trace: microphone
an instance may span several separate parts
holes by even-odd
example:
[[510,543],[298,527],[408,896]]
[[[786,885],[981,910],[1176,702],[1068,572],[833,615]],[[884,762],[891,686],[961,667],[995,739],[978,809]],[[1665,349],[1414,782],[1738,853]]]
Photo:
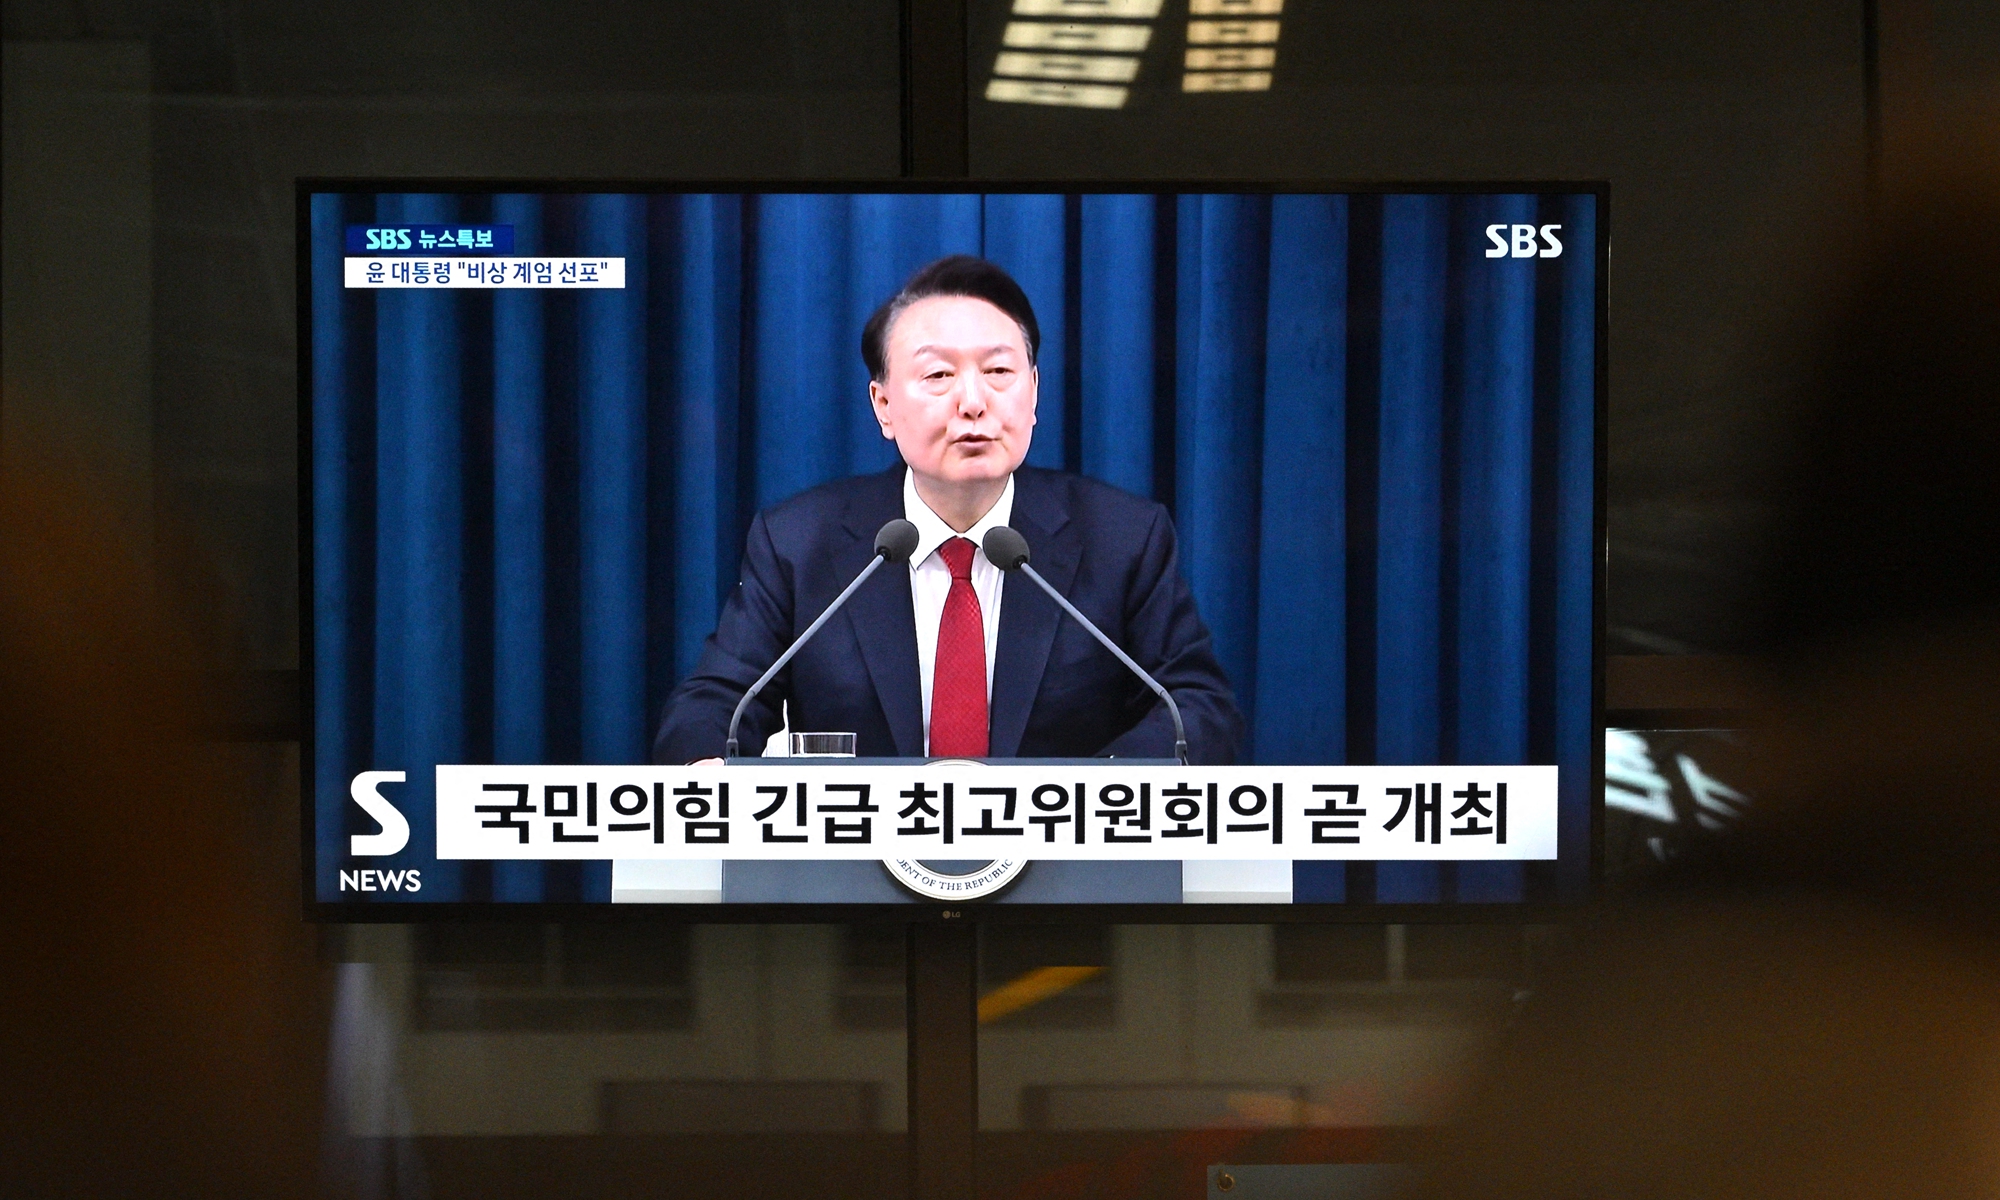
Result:
[[982,543],[982,550],[989,561],[1003,572],[1022,571],[1123,664],[1136,675],[1166,704],[1175,728],[1175,755],[1182,766],[1188,765],[1189,753],[1181,713],[1176,703],[1167,690],[1149,673],[1141,667],[1029,565],[1029,549],[1022,535],[1009,527],[997,526],[987,531]]
[[906,562],[917,547],[921,537],[917,527],[907,519],[897,518],[885,523],[876,534],[873,558],[855,578],[755,682],[738,702],[728,726],[725,759],[735,759],[739,756],[738,728],[748,704],[845,603],[858,588],[885,562]]

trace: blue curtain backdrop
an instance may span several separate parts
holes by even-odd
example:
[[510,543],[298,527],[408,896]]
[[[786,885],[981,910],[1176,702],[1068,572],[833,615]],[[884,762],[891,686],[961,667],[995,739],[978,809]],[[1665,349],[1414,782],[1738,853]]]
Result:
[[[311,209],[313,640],[319,895],[332,901],[348,833],[374,830],[346,796],[357,770],[404,769],[413,839],[392,867],[423,866],[422,900],[608,901],[609,864],[469,864],[433,862],[430,765],[440,762],[641,762],[663,696],[693,665],[735,575],[752,513],[819,482],[891,464],[867,405],[857,334],[866,316],[916,268],[945,253],[981,253],[1016,275],[1044,328],[1039,419],[1029,463],[1088,474],[1170,505],[1181,530],[1186,573],[1246,713],[1256,762],[1557,762],[1563,770],[1563,864],[1298,864],[1295,898],[1349,903],[1577,899],[1588,884],[1594,470],[1595,199],[1588,195],[315,195]],[[340,280],[344,224],[510,223],[519,254],[624,256],[627,288],[584,292],[345,290]],[[1486,259],[1486,225],[1562,224],[1560,257]]]

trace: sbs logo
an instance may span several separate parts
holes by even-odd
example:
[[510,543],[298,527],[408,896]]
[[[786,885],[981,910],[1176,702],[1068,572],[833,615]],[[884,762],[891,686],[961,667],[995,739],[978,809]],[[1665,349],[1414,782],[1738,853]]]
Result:
[[1526,224],[1509,224],[1499,223],[1485,227],[1485,234],[1491,245],[1484,253],[1487,258],[1526,258],[1533,257],[1552,258],[1561,256],[1564,248],[1557,234],[1563,227],[1559,223],[1537,226]]

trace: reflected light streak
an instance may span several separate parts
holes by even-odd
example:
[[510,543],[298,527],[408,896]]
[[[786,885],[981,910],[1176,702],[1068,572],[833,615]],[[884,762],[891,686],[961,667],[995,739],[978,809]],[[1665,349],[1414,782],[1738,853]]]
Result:
[[979,999],[977,1011],[978,1023],[986,1024],[1041,1002],[1101,974],[1105,968],[1099,966],[1049,966],[1035,969],[999,987]]

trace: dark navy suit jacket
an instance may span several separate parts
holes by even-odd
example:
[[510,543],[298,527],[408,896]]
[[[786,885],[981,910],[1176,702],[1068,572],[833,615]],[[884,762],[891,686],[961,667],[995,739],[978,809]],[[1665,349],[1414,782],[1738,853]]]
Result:
[[[1024,467],[1017,470],[1011,523],[1029,542],[1032,566],[1173,693],[1182,710],[1193,763],[1234,762],[1243,739],[1243,722],[1178,564],[1174,525],[1163,506],[1075,475]],[[868,563],[878,528],[903,514],[903,465],[880,474],[844,479],[807,491],[757,515],[748,534],[740,584],[731,595],[694,671],[668,698],[654,744],[655,762],[680,763],[723,754],[729,715],[747,688]],[[994,757],[1171,757],[1173,726],[1163,703],[1018,571],[1005,579],[991,693],[989,753]],[[890,563],[879,570],[749,706],[739,732],[740,745],[753,755],[784,722],[780,703],[789,699],[793,730],[854,732],[859,756],[922,757],[924,749],[917,645],[908,568]]]

